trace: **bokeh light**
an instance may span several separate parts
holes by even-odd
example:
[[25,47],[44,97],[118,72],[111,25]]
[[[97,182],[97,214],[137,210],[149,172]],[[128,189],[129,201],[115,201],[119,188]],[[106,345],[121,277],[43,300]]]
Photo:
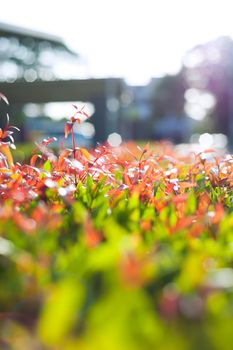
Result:
[[115,133],[111,133],[108,137],[107,141],[110,146],[112,147],[116,147],[120,146],[120,145],[122,142],[122,138],[120,134],[113,132]]

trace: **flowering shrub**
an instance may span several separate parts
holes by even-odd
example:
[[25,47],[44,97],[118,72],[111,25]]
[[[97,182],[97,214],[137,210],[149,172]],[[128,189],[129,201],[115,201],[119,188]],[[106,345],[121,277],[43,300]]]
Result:
[[[132,143],[115,148],[101,145],[90,151],[77,147],[73,140],[73,149],[63,149],[56,155],[49,146],[56,139],[50,138],[37,145],[29,164],[14,163],[9,146],[14,141],[8,127],[0,133],[1,140],[0,185],[0,324],[0,344],[3,349],[94,349],[98,350],[163,349],[228,349],[233,340],[232,330],[233,322],[233,213],[232,209],[233,193],[233,158],[230,154],[220,155],[212,149],[198,154],[180,152],[173,146],[165,142],[141,148]],[[81,122],[78,112],[65,126],[65,137],[72,133],[74,122]],[[81,115],[87,117],[81,109]]]

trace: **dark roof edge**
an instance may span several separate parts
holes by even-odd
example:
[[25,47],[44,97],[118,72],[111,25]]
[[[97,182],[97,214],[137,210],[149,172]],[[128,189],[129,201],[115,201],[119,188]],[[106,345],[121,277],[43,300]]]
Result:
[[68,48],[64,41],[61,37],[51,34],[34,30],[29,29],[24,27],[13,25],[8,23],[0,22],[0,33],[3,32],[14,35],[14,34],[20,36],[29,36],[35,39],[42,40],[50,41],[52,43],[63,46],[66,50],[73,54],[73,55],[78,56],[78,54],[72,50]]

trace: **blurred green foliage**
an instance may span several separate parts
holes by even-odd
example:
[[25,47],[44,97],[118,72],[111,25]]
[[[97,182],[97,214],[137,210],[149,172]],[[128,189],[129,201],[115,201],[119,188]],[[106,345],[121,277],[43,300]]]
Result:
[[[96,168],[84,178],[75,179],[75,185],[72,196],[64,190],[69,170],[63,170],[63,178],[58,176],[55,163],[47,159],[35,173],[31,167],[21,180],[19,171],[8,171],[9,175],[2,169],[2,184],[16,184],[14,191],[9,186],[11,196],[1,201],[0,212],[1,221],[0,230],[0,344],[2,349],[101,350],[146,350],[150,349],[209,350],[229,350],[233,341],[233,222],[231,182],[216,184],[203,174],[201,169],[210,175],[210,168],[199,159],[198,166],[175,160],[179,171],[180,187],[186,177],[194,180],[189,188],[186,183],[181,195],[171,185],[177,179],[166,174],[171,171],[171,162],[166,155],[158,161],[165,174],[152,179],[153,195],[148,199],[138,186],[146,181],[142,174],[130,190],[130,185],[119,189],[119,183],[110,184],[111,174],[96,178]],[[39,195],[29,201],[24,193],[17,193],[20,180],[24,186],[27,178],[38,191]],[[124,169],[112,170],[117,181],[122,181]],[[90,163],[91,156],[84,152],[82,157],[90,157],[85,163]],[[31,189],[28,182],[26,188]],[[94,160],[95,168],[98,161]]]

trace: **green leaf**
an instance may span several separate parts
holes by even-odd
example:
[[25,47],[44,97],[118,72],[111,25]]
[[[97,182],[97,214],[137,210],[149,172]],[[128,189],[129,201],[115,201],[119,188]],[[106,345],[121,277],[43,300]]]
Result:
[[44,163],[43,168],[44,170],[48,172],[51,172],[52,170],[52,166],[50,161],[48,160]]
[[41,313],[38,324],[38,333],[39,337],[44,344],[49,346],[54,345],[58,345],[67,335],[71,329],[74,324],[76,318],[79,313],[82,303],[84,295],[82,285],[78,285],[71,280],[65,280],[54,286],[47,301],[46,301]]
[[192,192],[191,192],[188,197],[187,204],[187,213],[189,214],[193,214],[196,210],[197,201],[194,193]]

